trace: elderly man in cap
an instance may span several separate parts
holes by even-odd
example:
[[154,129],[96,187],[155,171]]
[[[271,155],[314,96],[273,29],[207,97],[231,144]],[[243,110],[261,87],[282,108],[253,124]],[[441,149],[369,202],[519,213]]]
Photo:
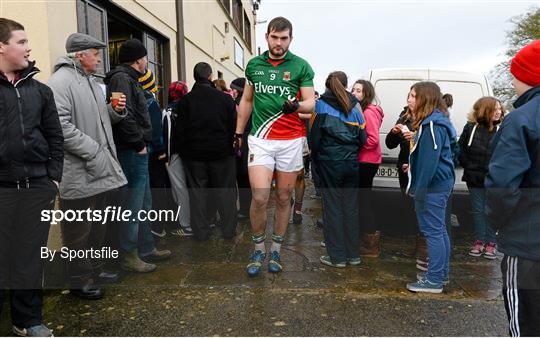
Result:
[[[117,158],[111,125],[120,121],[125,117],[126,100],[123,96],[116,105],[107,104],[104,93],[93,76],[100,62],[100,50],[106,47],[104,43],[88,35],[76,33],[69,36],[66,43],[67,56],[59,58],[56,63],[49,84],[53,91],[64,137],[64,169],[60,189],[61,207],[62,211],[73,210],[104,210],[110,199],[110,192],[126,184],[127,182]],[[68,275],[71,287],[71,294],[86,299],[98,299],[102,297],[102,291],[95,285],[100,282],[114,282],[118,276],[101,270],[104,262],[86,257],[73,260],[68,263]],[[106,231],[106,224],[86,219],[82,221],[62,221],[62,234],[65,247],[75,250],[101,249]]]
[[152,206],[152,199],[150,190],[149,171],[148,165],[149,155],[147,147],[152,141],[152,129],[144,90],[137,80],[146,73],[147,65],[147,51],[143,44],[137,39],[131,39],[126,41],[121,45],[119,53],[119,60],[121,64],[107,74],[104,82],[108,85],[107,92],[109,98],[113,92],[120,92],[126,95],[126,105],[127,115],[123,120],[113,126],[113,133],[118,152],[118,157],[128,181],[127,186],[122,189],[122,207],[126,210],[131,210],[133,216],[130,220],[120,223],[119,240],[122,251],[122,268],[127,271],[143,273],[155,271],[156,265],[151,262],[169,258],[171,253],[167,250],[157,250],[154,241],[150,226],[150,222],[146,219],[136,219],[143,209],[147,215]]

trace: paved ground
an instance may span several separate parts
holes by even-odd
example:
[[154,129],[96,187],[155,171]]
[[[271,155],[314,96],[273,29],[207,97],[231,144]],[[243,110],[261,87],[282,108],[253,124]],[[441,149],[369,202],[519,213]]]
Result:
[[[303,225],[290,225],[283,251],[285,271],[277,276],[265,272],[258,278],[248,278],[243,270],[251,249],[247,220],[240,221],[239,234],[233,241],[222,240],[218,228],[209,242],[201,243],[188,239],[168,238],[159,245],[173,249],[173,259],[159,265],[157,272],[144,275],[127,274],[121,283],[105,288],[106,297],[99,301],[82,301],[71,296],[68,291],[61,288],[46,291],[44,321],[59,336],[271,336],[494,336],[507,335],[506,319],[500,293],[501,286],[499,265],[500,260],[475,259],[466,255],[469,238],[463,231],[454,231],[454,256],[451,268],[451,282],[442,295],[419,295],[408,292],[404,285],[415,278],[416,270],[414,260],[402,254],[410,241],[399,237],[385,237],[381,259],[366,259],[360,266],[337,269],[322,266],[317,259],[325,250],[319,246],[323,234],[314,224],[314,218],[320,215],[320,201],[307,197]],[[4,305],[4,314],[0,324],[0,335],[9,335],[8,306]]]

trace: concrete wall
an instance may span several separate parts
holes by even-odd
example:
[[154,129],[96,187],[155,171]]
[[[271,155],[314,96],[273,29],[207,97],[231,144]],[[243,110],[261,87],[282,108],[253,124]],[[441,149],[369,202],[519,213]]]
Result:
[[[234,56],[234,38],[238,41],[244,50],[244,67],[255,52],[255,18],[250,0],[241,0],[251,23],[251,42],[245,42],[241,33],[236,28],[230,16],[224,9],[218,0],[184,0],[185,58],[187,77],[189,88],[193,86],[192,71],[196,62],[205,61],[212,65],[216,78],[218,71],[222,72],[227,83],[244,74],[244,70],[235,64]],[[31,53],[42,73],[36,77],[45,82],[50,76],[55,60],[60,56],[65,54],[65,40],[72,33],[77,31],[76,0],[58,1],[36,1],[32,0],[0,1],[0,16],[10,18],[21,23],[25,26],[33,52]],[[175,1],[171,0],[162,1],[150,0],[116,0],[112,2],[127,12],[169,39],[170,45],[169,61],[171,80],[177,80],[177,26]],[[229,32],[225,33],[225,22],[229,23]]]
[[[187,82],[190,89],[194,82],[192,74],[195,64],[202,61],[207,62],[211,65],[214,71],[214,76],[217,77],[217,72],[222,71],[224,80],[229,84],[234,78],[244,76],[244,69],[237,66],[234,59],[234,38],[238,41],[244,50],[244,67],[255,52],[255,18],[252,12],[252,6],[249,0],[241,1],[251,23],[251,43],[253,50],[248,47],[241,34],[236,28],[231,18],[221,5],[218,0],[208,1],[184,1],[184,22]],[[224,31],[226,21],[229,25],[229,32]],[[221,62],[221,58],[229,58]]]
[[[0,1],[0,16],[12,19],[24,25],[32,48],[31,58],[36,60],[38,68],[43,72],[36,77],[44,82],[49,78],[55,61],[58,57],[65,54],[65,41],[70,34],[77,31],[76,0],[60,1],[38,1],[32,0]],[[170,40],[170,73],[173,80],[177,80],[177,35],[176,5],[174,1],[130,0],[115,0],[114,3]]]

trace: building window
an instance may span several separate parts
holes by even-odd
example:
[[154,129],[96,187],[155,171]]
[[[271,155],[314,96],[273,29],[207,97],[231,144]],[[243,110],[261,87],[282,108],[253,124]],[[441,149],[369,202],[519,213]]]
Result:
[[[107,12],[102,8],[91,1],[87,0],[77,0],[77,14],[78,32],[86,34],[94,37],[105,43],[108,41],[107,24]],[[109,68],[109,60],[107,50],[100,49],[100,55],[103,62],[99,64],[96,75],[106,76],[105,75]]]
[[230,7],[231,3],[230,1],[232,0],[220,0],[221,3],[229,15],[231,14],[231,10]]
[[242,69],[244,69],[244,51],[240,43],[235,39],[234,40],[234,48],[235,64]]
[[[241,0],[232,0],[232,12],[231,9],[231,0],[219,0],[219,1],[226,11],[230,17],[239,34],[243,39],[248,49],[251,51],[253,50],[252,41],[251,42],[252,36],[251,30],[253,28],[247,13],[244,9]],[[226,21],[225,26],[225,33],[228,33],[228,24]]]
[[243,29],[243,24],[242,26],[243,20],[243,9],[242,5],[241,0],[233,0],[233,21],[239,32],[242,33]]
[[163,107],[164,101],[164,94],[163,87],[164,89],[163,81],[164,77],[163,64],[163,44],[158,40],[148,34],[144,34],[145,36],[145,44],[147,49],[148,55],[148,67],[154,74],[156,80],[156,84],[158,88],[158,92],[156,92],[156,96]]
[[251,43],[251,24],[248,17],[246,13],[244,13],[244,26],[243,24],[244,30],[243,34],[246,44],[251,51],[252,48]]
[[104,50],[100,50],[103,62],[99,66],[98,71],[96,75],[103,77],[107,71],[120,64],[119,59],[119,52],[121,44],[129,39],[136,38],[143,42],[148,51],[148,68],[154,73],[158,90],[156,96],[162,107],[165,102],[164,83],[170,81],[170,67],[169,63],[170,55],[170,45],[167,39],[154,32],[137,18],[130,15],[109,0],[76,0],[78,31],[92,36],[106,43],[108,47]]
[[109,48],[109,57],[111,68],[115,66],[120,64],[119,59],[119,53],[120,47],[125,41],[126,40],[121,40],[117,41],[109,40],[108,46]]

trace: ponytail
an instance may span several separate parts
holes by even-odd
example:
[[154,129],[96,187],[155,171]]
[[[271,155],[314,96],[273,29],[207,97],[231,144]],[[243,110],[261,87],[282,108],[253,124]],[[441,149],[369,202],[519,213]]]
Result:
[[338,71],[330,73],[327,79],[325,84],[328,89],[332,92],[337,99],[345,115],[348,115],[352,108],[349,98],[348,90],[346,90],[347,82],[347,76],[344,72]]

